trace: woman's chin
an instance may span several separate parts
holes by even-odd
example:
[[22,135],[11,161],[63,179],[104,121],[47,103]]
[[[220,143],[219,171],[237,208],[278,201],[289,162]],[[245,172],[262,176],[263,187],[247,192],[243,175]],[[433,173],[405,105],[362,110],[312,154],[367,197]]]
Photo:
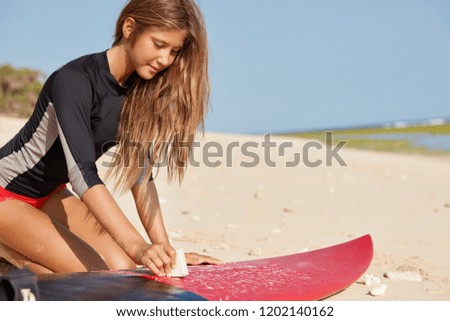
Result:
[[136,70],[136,71],[140,78],[144,79],[145,80],[149,80],[153,78],[156,74],[155,72],[148,69],[143,69],[145,70]]

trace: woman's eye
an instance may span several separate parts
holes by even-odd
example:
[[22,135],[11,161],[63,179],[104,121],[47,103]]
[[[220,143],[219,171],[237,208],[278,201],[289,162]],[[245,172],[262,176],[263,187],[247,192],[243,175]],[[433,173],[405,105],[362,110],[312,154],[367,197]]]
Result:
[[163,44],[156,42],[154,42],[155,46],[158,48],[162,48],[163,46]]

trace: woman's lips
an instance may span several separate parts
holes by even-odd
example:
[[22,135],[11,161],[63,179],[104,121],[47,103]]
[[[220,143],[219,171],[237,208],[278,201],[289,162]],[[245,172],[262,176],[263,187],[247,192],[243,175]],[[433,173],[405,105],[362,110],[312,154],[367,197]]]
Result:
[[150,69],[151,68],[154,73],[155,71],[155,73],[159,71],[159,68],[153,67],[155,66],[150,65]]

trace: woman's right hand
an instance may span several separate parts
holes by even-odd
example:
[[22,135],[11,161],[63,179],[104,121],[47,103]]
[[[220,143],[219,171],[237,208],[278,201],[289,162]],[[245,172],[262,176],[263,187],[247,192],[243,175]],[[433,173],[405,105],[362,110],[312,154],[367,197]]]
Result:
[[176,262],[176,250],[168,243],[156,243],[154,244],[147,244],[141,248],[138,252],[136,259],[136,263],[143,265],[149,268],[155,275],[160,276],[167,276],[175,266]]

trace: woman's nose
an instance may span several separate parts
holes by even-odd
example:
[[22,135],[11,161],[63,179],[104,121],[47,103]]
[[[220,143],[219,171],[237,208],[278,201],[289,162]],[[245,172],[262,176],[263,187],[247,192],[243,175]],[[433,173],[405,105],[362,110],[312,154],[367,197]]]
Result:
[[160,68],[165,68],[169,66],[170,64],[171,57],[170,56],[170,51],[166,51],[162,52],[158,59],[158,63],[160,64]]

